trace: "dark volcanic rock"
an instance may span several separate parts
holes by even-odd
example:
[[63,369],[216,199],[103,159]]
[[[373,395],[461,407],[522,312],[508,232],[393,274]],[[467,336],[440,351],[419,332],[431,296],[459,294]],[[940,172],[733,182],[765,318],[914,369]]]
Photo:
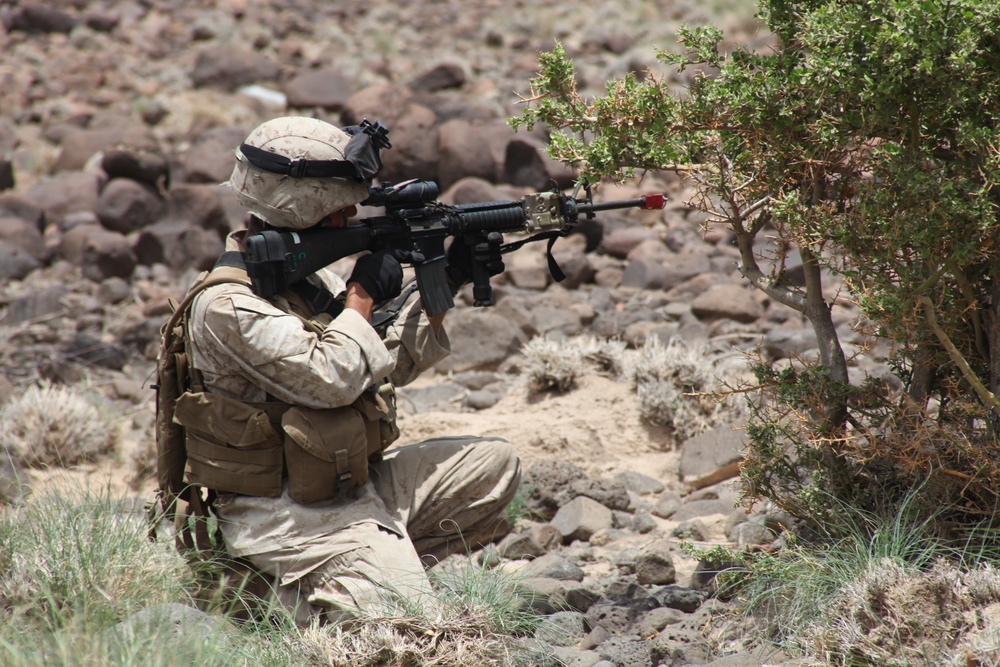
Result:
[[64,236],[60,248],[62,256],[74,264],[80,267],[85,277],[98,282],[106,278],[114,276],[124,278],[130,277],[138,261],[132,248],[132,244],[124,235],[93,225],[80,225],[68,231]]
[[7,280],[20,280],[42,265],[40,261],[29,253],[25,249],[4,240],[0,240],[0,279]]
[[6,29],[13,32],[18,31],[29,33],[68,33],[79,23],[72,15],[56,7],[44,3],[24,2],[3,19]]
[[[288,106],[294,108],[312,108],[316,107],[332,111],[339,111],[343,109],[351,95],[356,91],[354,83],[334,68],[320,68],[299,73],[283,85],[283,90],[287,98]],[[393,138],[394,143],[396,138],[395,134]]]
[[457,63],[441,63],[419,74],[407,84],[411,89],[426,92],[433,92],[453,88],[459,88],[466,82],[466,76],[463,67]]
[[542,460],[529,467],[525,472],[522,478],[521,487],[527,491],[525,506],[527,511],[545,520],[550,520],[554,517],[560,506],[560,498],[564,496],[562,491],[570,486],[575,480],[586,480],[586,475],[579,467],[567,462],[555,460]]
[[161,218],[167,209],[167,203],[156,189],[149,185],[127,178],[115,178],[107,183],[101,193],[95,211],[103,226],[110,230],[126,234],[154,223]]
[[114,147],[104,152],[101,161],[101,167],[110,179],[121,178],[128,178],[151,186],[160,191],[170,186],[170,163],[165,154],[157,147]]
[[277,79],[280,73],[280,67],[273,61],[257,52],[240,48],[212,46],[202,50],[197,54],[195,64],[191,74],[192,83],[197,87],[215,87],[228,91],[233,91],[242,86],[257,83],[264,83]]

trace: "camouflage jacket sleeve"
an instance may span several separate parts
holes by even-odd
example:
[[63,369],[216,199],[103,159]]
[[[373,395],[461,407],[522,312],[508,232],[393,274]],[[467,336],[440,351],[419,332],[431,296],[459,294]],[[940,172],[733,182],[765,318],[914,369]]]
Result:
[[209,388],[246,401],[264,401],[268,394],[282,401],[313,408],[337,407],[350,404],[367,388],[393,371],[394,356],[365,319],[354,310],[345,310],[318,336],[305,329],[298,317],[284,312],[242,285],[227,284],[209,288],[197,297],[193,305],[190,329],[194,365],[203,373]]
[[[419,296],[409,300],[403,307],[393,324],[388,327],[383,341],[393,360],[393,369],[388,378],[395,386],[404,386],[416,379],[419,375],[450,354],[450,342],[444,328],[435,334],[426,314],[422,311],[422,303]],[[314,274],[331,293],[338,294],[347,289],[344,279],[334,272],[325,269]]]
[[422,373],[450,354],[450,342],[444,328],[435,333],[426,314],[422,311],[422,304],[419,297],[405,305],[395,322],[388,328],[384,341],[387,348],[394,357],[395,361],[394,369],[390,376],[390,381],[397,386],[404,386],[418,377]]

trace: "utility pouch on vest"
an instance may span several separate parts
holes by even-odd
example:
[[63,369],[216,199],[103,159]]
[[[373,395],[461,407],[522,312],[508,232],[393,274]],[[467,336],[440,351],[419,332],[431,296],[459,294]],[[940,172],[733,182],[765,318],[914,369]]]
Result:
[[[283,460],[282,439],[272,422],[278,419],[277,414],[271,415],[259,406],[205,392],[186,392],[177,399],[174,419],[185,428],[186,436],[187,466],[186,478],[189,483],[203,486],[217,491],[267,497],[278,497],[282,494]],[[282,412],[288,407],[279,403],[274,407]]]
[[[170,326],[171,331],[165,331],[161,351],[157,361],[156,408],[157,473],[159,489],[166,507],[173,505],[173,500],[185,489],[184,474],[186,459],[183,428],[174,421],[173,415],[177,397],[182,394],[188,382],[189,371],[182,326]],[[169,322],[163,329],[168,329]]]
[[284,449],[288,480],[288,492],[292,499],[301,504],[308,504],[333,498],[347,489],[364,485],[368,479],[368,423],[363,414],[352,405],[344,408],[318,410],[294,406],[283,415],[281,424],[285,434]]
[[371,458],[380,458],[381,452],[398,439],[400,431],[396,424],[395,389],[392,384],[382,384],[377,390],[365,392],[354,405],[361,411],[367,421],[368,433],[368,453]]

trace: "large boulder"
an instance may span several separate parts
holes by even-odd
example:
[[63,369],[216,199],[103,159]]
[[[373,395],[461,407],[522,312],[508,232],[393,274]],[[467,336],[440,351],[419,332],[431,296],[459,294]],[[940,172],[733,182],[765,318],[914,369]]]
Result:
[[320,108],[330,111],[342,111],[355,91],[355,85],[334,68],[319,68],[302,72],[296,75],[283,85],[283,91],[286,96],[288,106],[292,108]]
[[431,92],[462,87],[466,81],[466,74],[462,65],[452,62],[438,63],[415,76],[408,84],[410,88],[416,91]]
[[101,167],[110,179],[121,178],[126,178],[155,187],[159,192],[170,186],[170,161],[160,148],[152,146],[132,146],[120,145],[104,150],[101,160]]
[[3,22],[6,29],[11,32],[19,31],[31,34],[58,33],[69,33],[78,23],[77,18],[65,11],[48,3],[36,2],[22,2],[18,7],[4,15]]
[[[456,119],[441,124],[439,134],[440,161],[438,168],[438,180],[442,189],[446,189],[463,177],[477,177],[492,182],[499,181],[499,161],[496,156],[497,139],[500,134],[495,124]],[[504,130],[508,135],[511,131],[504,126]]]
[[524,337],[519,327],[509,320],[486,309],[473,309],[456,312],[448,321],[449,336],[452,346],[452,353],[436,365],[440,372],[459,372],[471,370],[494,370],[524,343]]
[[512,138],[506,146],[503,169],[503,181],[512,185],[528,187],[536,191],[550,190],[554,183],[560,190],[572,187],[577,177],[576,172],[562,163],[553,159],[548,155],[546,146],[540,141],[530,136]]
[[29,199],[24,192],[5,192],[0,195],[0,217],[16,217],[28,222],[39,231],[43,230],[45,222],[44,208],[39,202]]
[[124,235],[94,224],[83,224],[72,228],[64,234],[60,248],[60,253],[64,259],[81,268],[83,274],[86,278],[98,282],[111,277],[129,278],[138,263],[132,248],[132,244]]
[[45,260],[48,255],[41,232],[36,224],[22,218],[4,214],[0,211],[0,240],[17,248],[40,262]]
[[192,144],[184,156],[182,164],[183,168],[183,180],[189,183],[205,183],[214,185],[227,181],[232,173],[235,162],[235,152],[250,131],[239,127],[220,127],[211,129],[201,134]]
[[127,118],[110,117],[93,119],[89,127],[77,129],[69,128],[61,140],[59,153],[52,169],[54,173],[81,170],[96,155],[126,145],[140,147],[147,147],[151,150],[155,150],[155,142],[147,127]]
[[98,200],[95,212],[104,227],[110,230],[126,234],[154,223],[162,217],[167,209],[167,203],[161,195],[153,186],[126,178],[115,178],[108,182],[103,189]]
[[380,176],[383,181],[398,182],[415,178],[436,181],[438,177],[438,166],[440,158],[438,130],[434,113],[428,108],[418,104],[408,104],[390,130],[390,139],[393,145],[391,149],[382,153],[384,169]]
[[476,177],[465,177],[454,183],[446,190],[441,193],[440,200],[447,204],[466,204],[505,200],[509,199],[498,189],[496,185],[487,180]]
[[201,184],[184,184],[172,188],[168,195],[169,212],[166,217],[173,220],[186,221],[199,228],[214,232],[223,239],[237,225],[231,221],[225,203],[226,189],[217,185]]
[[142,229],[135,239],[134,252],[138,262],[146,266],[161,263],[180,271],[190,268],[198,270],[210,270],[224,250],[223,241],[218,233],[181,219],[168,219]]
[[525,508],[529,514],[545,520],[551,520],[564,502],[568,499],[567,492],[574,482],[585,481],[587,477],[583,470],[569,462],[552,459],[543,459],[528,467],[523,476],[521,487],[526,491]]
[[405,89],[387,84],[378,84],[360,90],[348,99],[341,114],[341,122],[345,125],[356,125],[365,119],[372,121],[379,120],[390,129],[389,139],[395,145],[395,136],[392,131],[396,126],[403,111],[407,108],[410,95]]
[[4,240],[0,239],[0,280],[20,280],[42,265],[40,261],[19,246]]
[[228,91],[234,91],[246,85],[277,80],[281,72],[279,65],[257,51],[220,45],[207,47],[198,52],[190,77],[195,87],[213,87]]
[[566,544],[576,541],[587,541],[598,531],[610,529],[613,525],[613,516],[612,511],[600,503],[585,496],[579,496],[560,508],[550,523],[558,529]]
[[750,292],[748,288],[736,283],[725,283],[713,286],[695,298],[691,304],[693,313],[701,320],[712,321],[719,319],[729,319],[744,323],[753,323],[763,316],[763,309],[760,303]]
[[714,474],[726,474],[718,472],[732,467],[742,461],[746,445],[745,433],[727,425],[712,429],[687,439],[681,446],[680,473],[681,479],[688,483],[711,479]]
[[25,199],[43,210],[46,224],[62,226],[68,216],[81,212],[93,212],[97,207],[100,179],[98,175],[86,172],[73,171],[58,174],[36,184],[25,193]]

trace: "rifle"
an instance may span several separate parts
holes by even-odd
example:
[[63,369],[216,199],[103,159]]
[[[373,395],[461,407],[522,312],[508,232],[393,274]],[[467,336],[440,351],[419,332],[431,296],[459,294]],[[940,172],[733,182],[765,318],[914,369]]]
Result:
[[[264,299],[283,291],[290,285],[339,259],[364,251],[391,250],[401,262],[413,265],[424,309],[433,316],[454,307],[453,295],[447,281],[445,246],[446,238],[463,236],[472,253],[472,274],[474,306],[493,306],[489,261],[530,242],[548,239],[549,268],[556,282],[565,278],[551,254],[553,241],[570,233],[581,215],[592,218],[597,211],[628,208],[663,209],[666,199],[663,194],[650,194],[631,199],[594,203],[590,186],[585,186],[585,197],[581,199],[556,191],[529,194],[516,201],[506,200],[448,206],[436,201],[439,191],[436,182],[415,179],[396,184],[387,183],[369,189],[369,196],[362,205],[384,207],[385,215],[362,219],[356,224],[340,228],[317,228],[304,231],[265,230],[246,239],[245,260],[253,291]],[[534,236],[504,245],[502,234],[508,232],[528,232]]]

